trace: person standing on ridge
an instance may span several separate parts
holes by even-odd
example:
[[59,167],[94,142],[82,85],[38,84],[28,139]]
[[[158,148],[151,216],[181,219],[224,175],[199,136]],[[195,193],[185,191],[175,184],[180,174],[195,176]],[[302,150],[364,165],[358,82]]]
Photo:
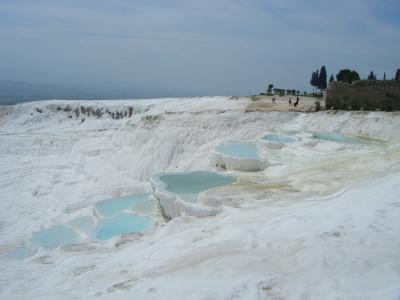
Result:
[[299,101],[299,97],[297,95],[296,100],[293,105],[296,107],[298,105]]

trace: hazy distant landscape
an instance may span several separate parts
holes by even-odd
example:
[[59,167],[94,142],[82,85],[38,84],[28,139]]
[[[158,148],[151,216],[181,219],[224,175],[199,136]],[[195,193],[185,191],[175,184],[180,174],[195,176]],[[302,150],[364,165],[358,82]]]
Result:
[[23,102],[41,100],[64,99],[65,100],[78,100],[85,99],[89,100],[94,99],[141,99],[152,98],[167,97],[168,95],[154,93],[150,94],[130,92],[119,89],[114,89],[107,87],[74,86],[45,84],[17,81],[0,81],[0,105],[11,105],[19,102]]

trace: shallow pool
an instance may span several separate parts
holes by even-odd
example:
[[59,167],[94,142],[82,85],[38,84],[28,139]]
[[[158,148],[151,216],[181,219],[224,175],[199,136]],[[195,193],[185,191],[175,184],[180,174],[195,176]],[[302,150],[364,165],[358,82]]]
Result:
[[35,254],[35,250],[32,248],[28,246],[21,246],[12,250],[7,253],[7,257],[20,260],[27,258]]
[[150,194],[144,193],[140,193],[142,194],[137,194],[129,196],[119,197],[105,200],[98,202],[95,206],[98,211],[104,216],[111,216],[124,210],[129,209],[139,204],[148,200]]
[[296,139],[295,138],[283,135],[268,134],[264,136],[263,135],[262,139],[268,141],[280,143],[292,143],[296,141]]
[[195,171],[193,172],[170,174],[161,175],[159,179],[166,184],[166,189],[171,192],[182,195],[186,195],[195,194],[202,192],[206,190],[230,184],[236,182],[236,177],[222,175],[214,172],[202,171]]
[[259,159],[260,157],[258,153],[256,144],[246,143],[230,143],[228,144],[223,144],[216,147],[215,150],[219,152],[229,156],[242,158],[251,159]]
[[358,138],[337,133],[333,132],[315,132],[317,133],[313,133],[313,138],[315,139],[331,141],[342,143],[355,144],[361,144],[362,140]]
[[98,227],[96,231],[96,238],[100,240],[107,240],[116,236],[119,236],[123,234],[138,232],[141,232],[153,226],[153,219],[145,217],[131,214],[127,213],[120,213],[112,217],[105,219],[100,222]]
[[55,226],[35,232],[32,235],[31,241],[36,244],[46,249],[52,249],[56,248],[60,246],[74,243],[79,242],[79,237],[77,233],[70,229],[62,225],[55,225]]

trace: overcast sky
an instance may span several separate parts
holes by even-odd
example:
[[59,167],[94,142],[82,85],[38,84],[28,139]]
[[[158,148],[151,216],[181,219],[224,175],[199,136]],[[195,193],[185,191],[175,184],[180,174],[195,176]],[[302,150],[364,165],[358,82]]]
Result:
[[371,69],[382,77],[385,70],[391,78],[400,64],[400,0],[330,0],[322,1],[300,0],[154,0],[20,0],[0,0],[0,80],[18,80],[50,84],[84,85],[105,87],[111,90],[129,90],[140,94],[173,96],[186,95],[219,95],[246,94],[264,91],[270,82],[278,87],[310,90],[309,81],[313,70],[326,64],[328,75],[346,67],[356,69],[363,78]]

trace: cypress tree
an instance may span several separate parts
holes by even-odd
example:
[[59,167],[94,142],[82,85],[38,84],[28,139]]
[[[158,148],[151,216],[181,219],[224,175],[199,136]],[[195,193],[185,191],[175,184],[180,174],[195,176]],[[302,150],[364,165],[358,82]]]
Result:
[[313,70],[312,76],[310,82],[310,83],[313,87],[313,92],[314,94],[314,89],[317,85],[318,81],[317,73],[314,71]]
[[333,82],[334,80],[333,74],[332,76],[331,74],[329,81],[329,83]]
[[312,74],[310,81],[310,85],[313,86],[315,86],[315,71],[313,71]]
[[375,80],[375,77],[373,71],[371,71],[367,78],[367,80]]
[[319,74],[318,81],[318,88],[322,91],[326,89],[327,87],[327,75],[325,66],[322,66]]
[[400,80],[400,69],[397,69],[395,76],[395,80]]

